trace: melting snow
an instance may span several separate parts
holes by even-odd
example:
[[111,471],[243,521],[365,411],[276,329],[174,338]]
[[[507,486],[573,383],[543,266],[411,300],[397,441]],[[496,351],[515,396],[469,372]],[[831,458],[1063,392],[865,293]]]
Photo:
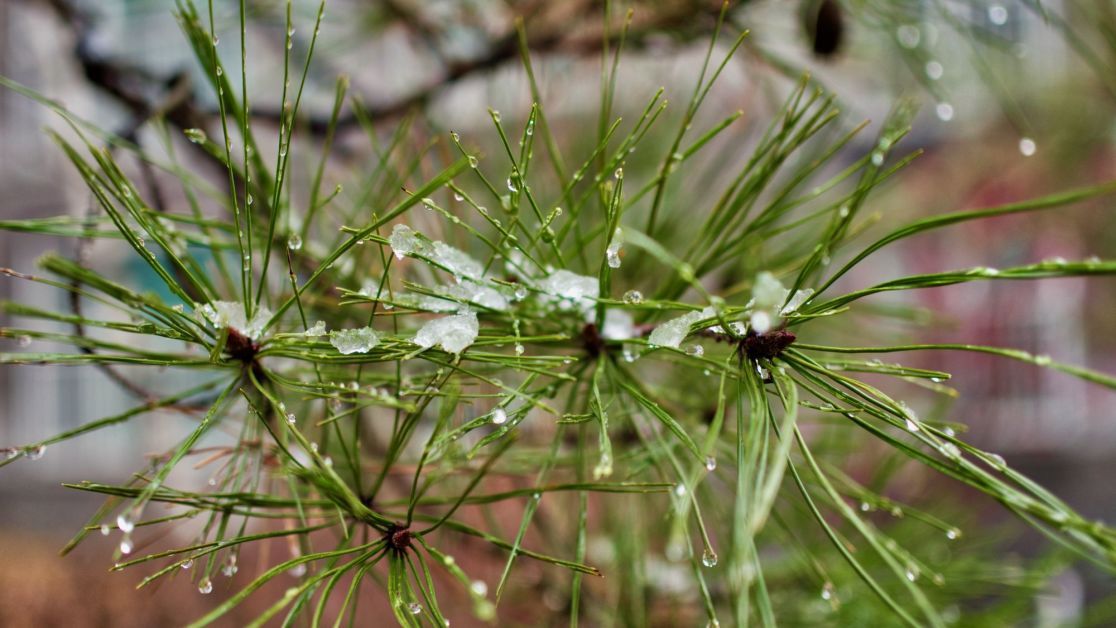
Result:
[[211,303],[198,306],[196,310],[211,324],[219,328],[230,327],[247,337],[253,339],[258,339],[263,332],[265,326],[272,316],[272,312],[265,307],[258,307],[251,320],[247,320],[244,307],[241,302],[215,301]]
[[749,306],[753,307],[750,321],[752,329],[758,333],[764,333],[781,322],[781,317],[795,312],[814,294],[812,289],[796,290],[792,297],[789,290],[770,272],[764,271],[757,274],[753,289],[753,298]]
[[555,271],[542,281],[539,286],[544,292],[560,298],[565,302],[578,305],[582,309],[593,306],[593,301],[599,296],[599,283],[597,278],[579,275],[564,269]]
[[466,312],[459,314],[440,318],[429,321],[419,330],[414,339],[415,344],[425,348],[430,348],[439,344],[445,351],[455,354],[459,354],[476,340],[479,330],[479,323],[474,312]]
[[655,346],[677,348],[690,332],[691,325],[701,320],[713,317],[715,313],[712,307],[707,307],[700,311],[692,311],[658,325],[651,333],[648,339],[649,343]]
[[450,271],[459,281],[461,277],[479,279],[483,274],[483,265],[478,261],[462,251],[440,241],[427,241],[407,225],[395,224],[389,239],[389,243],[397,259],[402,259],[406,256],[419,256],[424,257],[436,263]]
[[425,253],[429,251],[429,247],[424,241],[420,239],[417,233],[407,225],[398,224],[393,227],[392,233],[389,238],[389,243],[396,258],[402,260],[404,256]]
[[378,333],[370,327],[354,329],[343,329],[330,332],[330,342],[341,354],[366,353],[379,344],[380,339]]
[[632,338],[636,335],[632,316],[627,311],[618,309],[608,309],[605,313],[603,328],[600,333],[602,338],[610,340],[624,340]]

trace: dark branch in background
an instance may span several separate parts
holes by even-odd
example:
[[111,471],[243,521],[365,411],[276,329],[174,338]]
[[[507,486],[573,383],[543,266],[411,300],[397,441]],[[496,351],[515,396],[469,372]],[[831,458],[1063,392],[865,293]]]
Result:
[[[518,9],[506,32],[491,41],[485,53],[469,59],[449,59],[437,45],[438,25],[425,17],[420,10],[397,0],[388,3],[389,12],[426,43],[443,63],[443,72],[438,80],[389,102],[376,104],[366,94],[360,97],[362,115],[376,122],[396,119],[411,110],[424,106],[446,89],[465,79],[519,60],[518,36],[513,23],[531,20],[528,32],[528,47],[535,54],[551,53],[578,56],[597,54],[601,49],[603,28],[598,4],[590,0],[564,4],[563,14],[552,18],[544,12],[556,4],[535,0]],[[170,76],[156,76],[146,69],[122,60],[98,55],[89,44],[96,20],[75,7],[71,0],[36,0],[49,6],[76,36],[75,57],[90,82],[134,113],[148,118],[158,114],[179,129],[205,128],[220,115],[216,110],[198,103],[185,69]],[[709,35],[722,3],[709,0],[684,0],[647,9],[628,31],[625,45],[637,49],[647,47],[654,34],[671,33],[675,41],[684,43]],[[252,118],[277,124],[283,119],[283,110],[273,107],[254,107],[250,113]],[[299,122],[314,135],[324,135],[329,125],[329,117],[310,115]],[[157,110],[155,103],[171,100],[165,94],[182,88],[190,93],[162,110]],[[358,125],[359,116],[349,110],[338,119],[338,127],[343,128]],[[620,39],[619,29],[612,28],[608,35],[612,44]]]
[[[526,22],[535,15],[540,19],[530,22],[527,41],[529,50],[535,55],[551,53],[583,57],[601,52],[603,36],[599,26],[601,8],[593,1],[578,2],[578,27],[572,27],[568,21],[549,22],[541,13],[545,0],[537,0],[531,3],[516,16],[507,32],[491,42],[486,53],[472,59],[448,60],[444,54],[437,54],[444,62],[444,69],[440,80],[389,103],[374,105],[367,104],[367,99],[361,99],[363,116],[370,120],[394,119],[415,108],[424,106],[437,97],[440,93],[467,78],[512,63],[519,63],[519,42],[514,23],[519,20]],[[690,0],[650,11],[648,19],[630,29],[625,39],[625,46],[638,49],[648,46],[650,35],[672,32],[678,41],[687,42],[710,34],[721,6],[719,2],[703,0]],[[419,34],[430,36],[432,26],[424,20],[413,17],[417,11],[395,12],[406,25]],[[350,111],[337,121],[340,128],[356,125],[360,117]],[[316,133],[325,132],[325,122],[311,118],[309,128]],[[253,111],[253,115],[279,120],[280,111]],[[610,45],[618,42],[621,37],[620,28],[612,28],[608,34]],[[401,3],[393,1],[390,6],[397,7]]]

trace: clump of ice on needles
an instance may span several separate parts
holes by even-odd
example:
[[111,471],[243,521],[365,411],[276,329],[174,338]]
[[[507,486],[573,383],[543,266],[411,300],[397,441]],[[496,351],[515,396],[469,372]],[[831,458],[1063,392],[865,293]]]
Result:
[[421,309],[432,311],[456,313],[426,322],[415,335],[414,343],[424,348],[439,346],[449,353],[459,354],[475,341],[479,333],[479,322],[469,303],[495,310],[508,310],[509,300],[499,289],[487,284],[483,265],[466,253],[440,241],[426,239],[406,225],[396,224],[388,241],[397,260],[409,256],[421,256],[448,270],[457,284],[438,286],[433,289],[436,295],[404,295],[396,300],[412,303]]
[[753,298],[749,305],[752,310],[749,321],[753,331],[762,334],[780,324],[782,317],[795,313],[813,294],[813,289],[797,290],[789,300],[790,291],[770,272],[764,271],[757,274],[753,287]]
[[389,238],[389,243],[396,258],[401,260],[406,256],[422,256],[445,268],[460,282],[461,278],[481,279],[483,274],[483,265],[466,253],[443,242],[426,240],[410,227],[403,224],[396,224]]
[[564,269],[560,269],[551,273],[539,283],[539,288],[544,292],[558,298],[560,302],[560,307],[567,309],[577,308],[584,310],[592,307],[599,294],[599,282],[597,278],[577,274]]
[[658,325],[651,333],[648,339],[649,344],[661,347],[678,348],[683,340],[689,335],[692,326],[700,320],[711,318],[716,315],[712,307],[707,307],[700,311],[692,311]]
[[366,353],[378,345],[380,341],[379,334],[370,327],[353,329],[342,329],[329,332],[329,342],[342,354]]
[[272,316],[272,312],[264,306],[258,307],[249,321],[246,315],[244,306],[241,302],[219,301],[213,302],[196,306],[196,312],[200,314],[203,319],[218,328],[228,327],[251,339],[258,339],[263,333],[265,326]]
[[[795,313],[813,294],[812,289],[798,290],[791,296],[789,291],[772,273],[765,271],[757,275],[753,288],[753,297],[747,306],[751,311],[749,321],[751,329],[758,334],[765,333],[782,322],[782,317]],[[660,347],[679,348],[683,340],[689,335],[694,324],[715,316],[715,308],[707,307],[700,311],[692,311],[658,325],[651,333],[648,339],[649,344]],[[743,333],[743,327],[737,323],[731,323],[733,329],[738,333]],[[718,325],[710,329],[719,332],[724,332]]]
[[633,338],[637,335],[633,319],[630,313],[624,310],[610,308],[606,310],[602,328],[600,332],[601,337],[608,340],[625,340]]
[[450,353],[459,354],[475,341],[479,332],[479,323],[475,313],[469,311],[453,315],[430,320],[419,330],[414,339],[414,343],[426,349],[437,346]]

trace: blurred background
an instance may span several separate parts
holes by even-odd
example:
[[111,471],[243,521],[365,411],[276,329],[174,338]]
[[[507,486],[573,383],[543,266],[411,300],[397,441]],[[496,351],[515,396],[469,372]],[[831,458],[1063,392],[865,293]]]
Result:
[[[878,125],[902,98],[922,108],[903,149],[925,151],[869,201],[868,209],[883,227],[921,216],[1007,202],[1115,178],[1116,157],[1116,2],[995,2],[986,0],[802,2],[756,1],[733,3],[728,22],[753,33],[709,95],[704,125],[739,109],[743,116],[706,151],[714,159],[741,160],[802,70],[839,97],[845,127],[871,120],[844,164],[871,150]],[[359,100],[345,106],[335,146],[339,168],[356,168],[372,159],[352,109],[358,105],[378,129],[389,134],[405,116],[418,116],[427,136],[450,129],[482,145],[491,138],[485,106],[500,110],[506,121],[524,120],[532,100],[516,46],[515,20],[522,19],[552,125],[574,146],[581,128],[596,128],[604,9],[596,0],[329,1],[304,100],[310,146],[320,145],[338,74],[346,74]],[[156,414],[49,449],[43,459],[5,467],[0,479],[0,626],[183,624],[209,603],[187,586],[134,594],[134,574],[105,575],[113,548],[110,540],[89,539],[75,557],[60,559],[56,552],[95,511],[100,498],[61,487],[78,480],[121,482],[182,430],[183,417]],[[216,103],[174,20],[174,4],[163,0],[6,0],[0,3],[0,74],[38,91],[105,129],[127,135],[138,116],[159,109],[178,143],[185,128],[215,129]],[[987,356],[942,352],[911,364],[951,372],[957,399],[919,408],[920,414],[956,421],[977,446],[999,454],[1088,516],[1116,523],[1116,393],[1058,373]],[[983,283],[928,290],[878,302],[911,312],[904,322],[873,320],[879,345],[910,341],[967,342],[1017,348],[1116,374],[1116,280],[1099,278]],[[1053,258],[1116,257],[1116,222],[1110,200],[1053,212],[1004,217],[936,232],[878,253],[841,282],[840,287],[862,286],[902,275],[974,266],[1009,266]],[[636,116],[659,85],[680,114],[715,26],[721,2],[701,0],[636,1],[614,106],[619,115]],[[0,219],[84,214],[90,205],[87,190],[43,128],[62,126],[51,110],[8,89],[0,95]],[[0,367],[0,448],[30,442],[129,407],[131,394],[95,368]],[[251,0],[249,97],[263,129],[275,121],[282,76],[284,2]],[[1085,569],[1063,573],[1041,614],[1072,620],[1088,601],[1116,591],[1111,578]],[[0,266],[35,273],[35,259],[50,249],[75,256],[74,241],[1,231]],[[96,246],[80,254],[134,286],[157,287],[124,246]],[[70,306],[61,292],[3,277],[0,298],[65,311]],[[234,2],[215,2],[223,56],[240,54]],[[293,53],[305,55],[318,3],[298,1]],[[296,157],[293,177],[310,179],[317,154],[309,147]],[[985,499],[972,505],[993,526],[1005,515]],[[683,182],[676,203],[700,194],[705,181]],[[134,139],[159,146],[160,134],[144,127]],[[206,165],[186,151],[182,160],[205,172]],[[1026,554],[1033,539],[1023,534],[1016,547]],[[625,172],[640,176],[637,155]],[[75,624],[74,605],[89,611]],[[7,351],[20,339],[0,339]]]

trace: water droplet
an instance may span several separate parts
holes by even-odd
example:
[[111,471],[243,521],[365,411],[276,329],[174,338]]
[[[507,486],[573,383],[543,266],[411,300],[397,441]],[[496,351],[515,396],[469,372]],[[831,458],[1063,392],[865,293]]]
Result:
[[947,539],[951,540],[955,540],[961,536],[961,531],[957,528],[951,528],[946,531],[946,535]]
[[303,244],[301,236],[297,234],[291,234],[288,240],[287,245],[289,249],[293,251],[297,251],[301,249]]
[[488,591],[488,587],[487,583],[482,580],[473,580],[470,586],[471,591],[476,595],[481,597],[486,596]]
[[710,472],[714,471],[716,469],[717,465],[716,459],[712,456],[706,457],[704,465],[707,471]]
[[927,61],[925,68],[925,73],[930,80],[938,80],[944,75],[944,69],[941,63],[935,60]]
[[877,167],[882,165],[884,161],[884,156],[883,152],[876,150],[871,155],[871,163]]
[[919,572],[918,568],[914,566],[911,566],[907,568],[905,575],[907,579],[911,582],[913,582],[917,580],[919,576]]
[[1034,362],[1036,365],[1045,366],[1051,364],[1051,356],[1043,354],[1034,357]]
[[499,111],[497,110],[490,110],[490,114],[492,118],[495,122],[500,122],[501,120],[501,115]]
[[407,605],[408,610],[411,614],[416,615],[422,613],[423,608],[418,602],[412,602]]
[[685,485],[680,483],[675,486],[674,490],[674,494],[679,497],[685,496],[687,492],[687,489]]
[[912,433],[920,431],[919,424],[918,426],[917,422],[910,418],[905,419],[906,430]]
[[207,136],[204,130],[199,128],[189,128],[183,132],[190,142],[197,144],[202,144],[207,140]]
[[133,543],[129,535],[126,534],[119,544],[119,549],[122,554],[130,554],[134,547]]
[[1021,154],[1028,157],[1034,155],[1037,149],[1037,145],[1033,139],[1026,137],[1022,137],[1019,141],[1018,147]]
[[100,532],[103,536],[107,536],[109,535],[111,530],[109,525],[103,523],[100,527]]
[[821,598],[826,601],[828,601],[832,599],[834,595],[834,587],[832,583],[826,582],[823,586],[821,593]]
[[492,418],[491,420],[493,424],[500,425],[506,423],[508,417],[506,411],[502,408],[496,408],[492,413]]
[[200,579],[198,586],[198,591],[202,594],[210,594],[213,590],[213,585],[211,580],[207,577]]
[[994,3],[988,7],[988,16],[990,21],[995,25],[1001,26],[1007,23],[1008,15],[1008,11],[1006,7],[999,3]]
[[45,453],[46,449],[46,445],[39,445],[30,449],[26,453],[26,455],[29,460],[38,460],[42,458]]
[[949,458],[955,459],[960,457],[961,453],[958,447],[952,443],[947,442],[942,444],[939,448],[942,454]]
[[860,510],[863,512],[869,512],[872,508],[871,504],[867,502],[861,502],[860,506]]
[[513,193],[518,191],[518,186],[517,188],[516,183],[513,179],[514,175],[506,179],[506,185],[508,190]]
[[992,462],[997,468],[1002,469],[1006,467],[1006,461],[1001,455],[993,453],[989,453],[988,456]]
[[300,578],[306,574],[307,570],[307,565],[304,563],[299,563],[288,570],[289,575],[295,578]]
[[702,345],[694,344],[687,347],[685,352],[688,355],[696,357],[700,357],[704,355],[704,348]]
[[133,531],[135,527],[134,522],[124,514],[120,514],[116,520],[117,526],[123,533],[127,534]]
[[897,29],[896,36],[901,46],[908,49],[916,48],[919,44],[921,39],[921,33],[918,27],[910,24],[904,24]]
[[523,355],[525,351],[524,345],[517,342],[515,345],[514,350],[516,355],[519,356]]
[[644,298],[641,292],[637,290],[627,290],[623,295],[623,302],[631,304],[637,304],[642,303]]
[[221,569],[222,574],[227,577],[231,577],[237,573],[238,569],[236,555],[234,554],[230,554]]
[[936,104],[935,111],[938,118],[943,121],[949,121],[953,119],[954,115],[954,107],[949,103],[944,102]]
[[474,155],[469,155],[467,159],[470,167],[474,169],[478,168],[479,163],[477,157],[473,156]]
[[194,564],[194,560],[192,559],[188,559],[180,565],[180,569],[186,570],[190,569],[193,565]]
[[702,564],[706,567],[711,568],[717,565],[718,561],[718,557],[716,553],[710,548],[706,548],[703,553],[702,558]]

